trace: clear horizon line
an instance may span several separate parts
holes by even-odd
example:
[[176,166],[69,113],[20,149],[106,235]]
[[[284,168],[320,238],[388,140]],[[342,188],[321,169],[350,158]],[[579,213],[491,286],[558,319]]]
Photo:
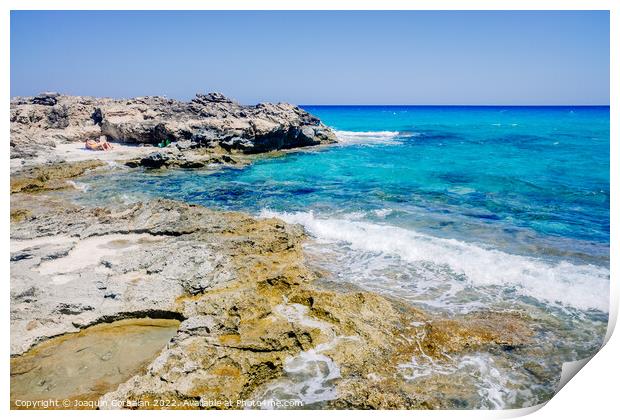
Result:
[[362,107],[377,106],[396,107],[400,106],[419,107],[610,107],[610,104],[297,104],[297,106],[358,106]]
[[[360,104],[323,104],[297,103],[286,101],[271,101],[267,100],[254,103],[248,103],[236,102],[241,105],[248,106],[253,106],[258,104],[267,102],[276,103],[289,103],[300,107],[307,106],[322,106],[326,107],[331,106],[352,107],[356,106],[361,107],[381,106],[390,107],[606,107],[610,108],[610,104],[419,104],[421,103],[413,104],[374,104],[370,103]],[[100,99],[105,98],[116,100],[132,99],[138,97],[163,97],[189,103],[194,97],[184,98],[176,98],[165,95],[143,95],[131,97],[126,97],[81,95],[69,93],[58,93],[63,96],[82,96]],[[47,90],[33,95],[10,95],[11,100],[19,98],[29,97],[48,92]],[[229,98],[234,101],[234,98]]]

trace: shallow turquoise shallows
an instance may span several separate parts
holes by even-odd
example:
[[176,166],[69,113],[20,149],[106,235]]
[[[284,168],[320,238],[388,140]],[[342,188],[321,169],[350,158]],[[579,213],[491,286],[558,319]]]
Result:
[[[479,399],[468,403],[475,407],[518,407],[544,401],[552,395],[562,362],[587,357],[599,348],[605,332],[609,303],[609,234],[610,219],[609,148],[609,107],[347,107],[305,106],[337,132],[340,144],[290,153],[281,157],[261,159],[244,169],[193,171],[121,171],[87,177],[79,181],[87,192],[77,194],[76,200],[88,204],[135,201],[150,197],[166,197],[223,209],[245,211],[261,217],[274,217],[303,225],[313,239],[305,245],[309,263],[325,269],[327,284],[340,285],[347,283],[406,301],[436,313],[462,314],[474,311],[520,311],[537,320],[536,342],[542,356],[535,361],[542,364],[550,376],[537,376],[526,370],[507,371],[513,386],[495,384],[488,375],[476,374]],[[504,358],[510,366],[524,366],[531,361],[514,351],[500,354],[478,354],[475,366],[492,366],[500,371]],[[415,381],[429,368],[414,360],[402,370]]]

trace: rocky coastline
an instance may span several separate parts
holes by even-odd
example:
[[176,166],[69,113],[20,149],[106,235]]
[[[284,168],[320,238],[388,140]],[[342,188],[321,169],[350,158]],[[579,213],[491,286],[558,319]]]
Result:
[[[330,288],[321,282],[323,274],[305,261],[303,245],[308,239],[302,228],[276,219],[256,219],[241,213],[216,211],[200,206],[162,199],[128,205],[91,208],[75,205],[52,192],[72,186],[68,181],[89,171],[105,171],[111,155],[126,166],[159,169],[175,167],[200,168],[210,164],[230,165],[247,163],[249,155],[336,142],[334,133],[313,116],[289,104],[239,105],[219,94],[199,95],[189,103],[158,97],[121,100],[75,97],[47,93],[30,98],[13,98],[11,104],[11,381],[36,368],[31,357],[42,343],[99,325],[124,320],[148,318],[177,320],[181,325],[157,357],[124,382],[104,384],[89,392],[62,396],[100,402],[131,401],[138,407],[153,407],[153,401],[174,401],[168,408],[239,408],[243,406],[213,407],[205,402],[273,399],[280,389],[290,389],[291,364],[301,365],[309,354],[319,366],[311,386],[296,391],[307,398],[307,407],[332,408],[463,408],[464,394],[473,391],[446,376],[443,381],[411,383],[397,367],[423,357],[438,361],[486,352],[524,352],[537,331],[536,321],[519,312],[479,312],[453,317],[429,313],[404,302],[362,290]],[[113,155],[97,152],[67,155],[61,151],[101,135],[117,146],[132,144],[130,153]],[[156,145],[171,140],[165,148]]]
[[[12,168],[19,168],[24,165],[62,161],[67,144],[83,145],[86,140],[103,138],[114,144],[132,146],[125,161],[131,166],[199,168],[210,163],[235,163],[239,159],[232,156],[249,155],[337,142],[335,134],[318,119],[300,108],[286,103],[261,103],[254,106],[241,105],[218,93],[198,94],[191,101],[185,102],[159,97],[141,97],[129,99],[115,99],[60,95],[56,93],[43,93],[34,97],[14,97],[10,103],[11,157]],[[86,153],[96,159],[105,159],[105,154]],[[114,158],[115,153],[107,153]]]

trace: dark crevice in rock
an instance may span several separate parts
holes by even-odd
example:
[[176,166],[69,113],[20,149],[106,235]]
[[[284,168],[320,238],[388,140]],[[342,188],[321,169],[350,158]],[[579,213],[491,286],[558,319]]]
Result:
[[146,309],[144,310],[121,312],[110,315],[105,315],[92,322],[85,324],[73,323],[74,326],[81,329],[86,328],[103,323],[110,323],[126,319],[138,319],[142,318],[161,319],[169,319],[181,321],[187,320],[181,313],[172,311],[153,309]]
[[276,348],[262,348],[254,346],[248,345],[238,345],[224,344],[210,343],[208,344],[214,347],[235,349],[238,350],[247,351],[253,353],[275,353],[282,352],[288,349],[286,347]]
[[96,233],[80,239],[84,240],[88,238],[108,236],[118,234],[122,235],[139,234],[147,234],[156,237],[178,237],[186,235],[190,235],[199,231],[201,229],[178,230],[173,231],[169,230],[153,231],[157,228],[143,228],[139,229],[124,229],[112,230],[101,233]]

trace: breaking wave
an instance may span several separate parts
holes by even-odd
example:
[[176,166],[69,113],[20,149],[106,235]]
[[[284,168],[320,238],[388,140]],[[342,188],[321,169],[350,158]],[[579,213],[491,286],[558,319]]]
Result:
[[399,136],[399,131],[337,131],[336,129],[335,133],[340,143],[347,144],[356,144],[379,143],[393,143],[395,138]]
[[511,289],[518,295],[527,296],[548,304],[557,304],[583,310],[593,309],[607,312],[609,303],[609,269],[592,265],[579,265],[564,261],[555,263],[532,257],[511,254],[497,250],[485,248],[458,240],[438,238],[398,227],[371,223],[364,221],[333,218],[318,218],[311,212],[286,213],[263,210],[260,217],[277,217],[289,223],[301,224],[312,235],[321,241],[336,243],[344,242],[352,250],[382,254],[394,255],[407,262],[423,262],[450,269],[458,276],[464,276],[471,287],[498,286]]

